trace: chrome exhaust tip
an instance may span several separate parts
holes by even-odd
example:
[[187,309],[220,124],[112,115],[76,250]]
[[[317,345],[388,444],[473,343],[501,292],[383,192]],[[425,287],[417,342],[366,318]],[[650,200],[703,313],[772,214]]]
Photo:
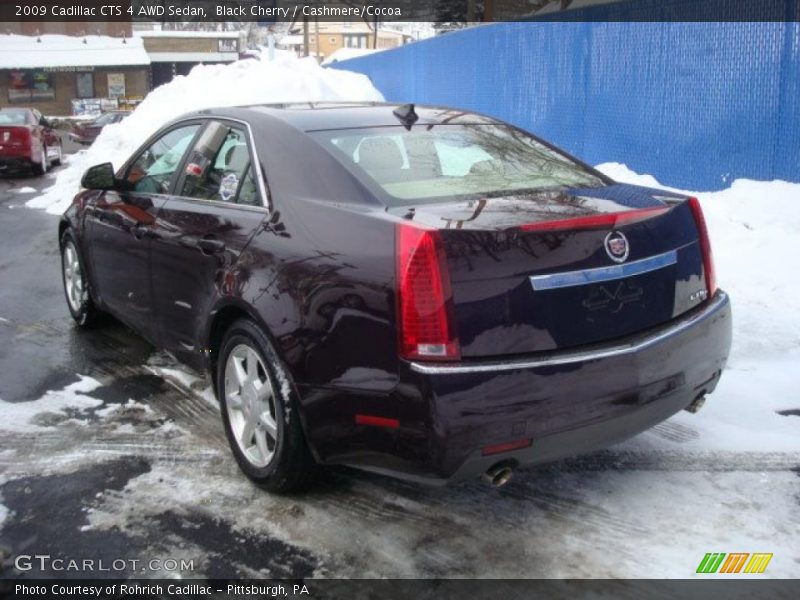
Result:
[[490,468],[482,475],[482,479],[489,485],[493,487],[502,487],[510,481],[513,475],[514,471],[512,467],[506,464],[499,464]]
[[697,396],[685,409],[687,411],[693,414],[697,413],[703,406],[705,402],[705,395],[704,393]]

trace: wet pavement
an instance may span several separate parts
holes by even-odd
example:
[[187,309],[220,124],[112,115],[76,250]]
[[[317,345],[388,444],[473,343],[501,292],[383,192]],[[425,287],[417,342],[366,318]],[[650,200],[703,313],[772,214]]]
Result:
[[[56,231],[59,218],[23,206],[35,193],[19,193],[25,185],[44,190],[53,178],[0,178],[0,576],[35,577],[44,574],[76,577],[163,576],[170,560],[180,561],[174,571],[183,576],[238,577],[550,577],[691,576],[706,551],[776,551],[770,571],[777,576],[800,572],[800,557],[795,540],[800,538],[800,461],[794,452],[684,452],[679,449],[699,436],[690,425],[670,421],[639,437],[637,442],[520,473],[499,491],[474,482],[446,488],[429,488],[344,469],[328,470],[308,494],[292,497],[271,496],[250,484],[238,471],[228,449],[216,407],[202,375],[189,372],[116,321],[87,332],[73,326],[63,298]],[[23,553],[124,565],[109,572],[17,569],[14,560]],[[668,440],[675,450],[665,451],[658,440]],[[764,504],[770,496],[786,500]]]

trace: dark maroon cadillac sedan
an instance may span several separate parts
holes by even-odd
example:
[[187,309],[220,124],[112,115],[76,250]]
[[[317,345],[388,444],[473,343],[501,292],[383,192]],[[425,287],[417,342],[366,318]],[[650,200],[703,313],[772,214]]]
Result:
[[212,373],[228,439],[240,467],[252,479],[271,491],[291,491],[311,479],[316,464],[344,464],[414,480],[438,483],[483,475],[496,486],[505,483],[517,467],[589,451],[637,434],[683,409],[695,411],[716,386],[731,344],[731,313],[727,295],[716,288],[711,250],[698,200],[667,192],[620,184],[526,132],[484,116],[445,108],[379,104],[295,104],[206,110],[180,118],[157,132],[115,173],[109,163],[91,168],[59,227],[65,290],[70,312],[80,325],[88,325],[104,310],[192,366]]

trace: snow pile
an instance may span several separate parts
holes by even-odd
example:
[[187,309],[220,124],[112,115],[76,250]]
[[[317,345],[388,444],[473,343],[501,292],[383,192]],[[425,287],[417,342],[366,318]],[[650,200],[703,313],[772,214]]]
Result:
[[336,50],[323,60],[321,64],[326,65],[342,61],[358,58],[382,51],[380,50],[361,48],[354,48],[344,47]]
[[786,356],[786,352],[800,352],[800,280],[794,275],[800,271],[800,184],[778,181],[766,182],[740,179],[733,182],[730,188],[717,192],[695,192],[668,188],[649,175],[640,175],[617,163],[606,163],[598,166],[599,170],[618,181],[671,190],[696,196],[701,202],[708,224],[719,285],[731,295],[734,313],[734,343],[732,359],[736,360]]
[[[751,452],[800,451],[800,416],[792,416],[798,408],[797,373],[796,365],[800,364],[800,280],[794,275],[800,271],[800,185],[781,181],[764,182],[736,179],[729,189],[717,192],[695,192],[666,188],[650,175],[640,175],[617,163],[604,163],[597,168],[617,181],[673,190],[698,197],[703,207],[711,239],[719,286],[730,294],[733,311],[733,347],[727,368],[715,392],[698,415],[679,413],[664,424],[630,442],[632,447],[642,446],[672,451],[679,450]],[[695,439],[669,439],[676,436],[660,435],[659,428],[696,432]]]
[[212,107],[302,101],[382,101],[383,97],[372,85],[366,76],[342,70],[326,69],[319,66],[313,58],[300,59],[293,57],[281,56],[272,61],[245,60],[225,65],[201,65],[194,68],[189,75],[176,77],[173,81],[153,90],[128,118],[120,123],[107,126],[91,147],[70,157],[66,168],[58,173],[55,185],[27,203],[29,207],[46,209],[49,213],[60,214],[68,207],[74,195],[79,189],[80,179],[87,168],[96,164],[111,161],[116,169],[155,131],[170,120],[188,112]]

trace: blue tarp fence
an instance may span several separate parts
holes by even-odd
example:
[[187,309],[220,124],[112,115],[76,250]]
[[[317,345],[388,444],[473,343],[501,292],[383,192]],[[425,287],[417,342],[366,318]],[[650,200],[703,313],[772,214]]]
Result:
[[[474,110],[498,117],[541,135],[591,164],[613,161],[624,163],[636,171],[653,174],[664,184],[697,191],[723,189],[735,178],[800,180],[800,22],[597,22],[519,22],[478,26],[365,57],[336,63],[334,67],[365,73],[389,101],[440,104]],[[796,10],[799,0],[787,0],[787,6]]]

